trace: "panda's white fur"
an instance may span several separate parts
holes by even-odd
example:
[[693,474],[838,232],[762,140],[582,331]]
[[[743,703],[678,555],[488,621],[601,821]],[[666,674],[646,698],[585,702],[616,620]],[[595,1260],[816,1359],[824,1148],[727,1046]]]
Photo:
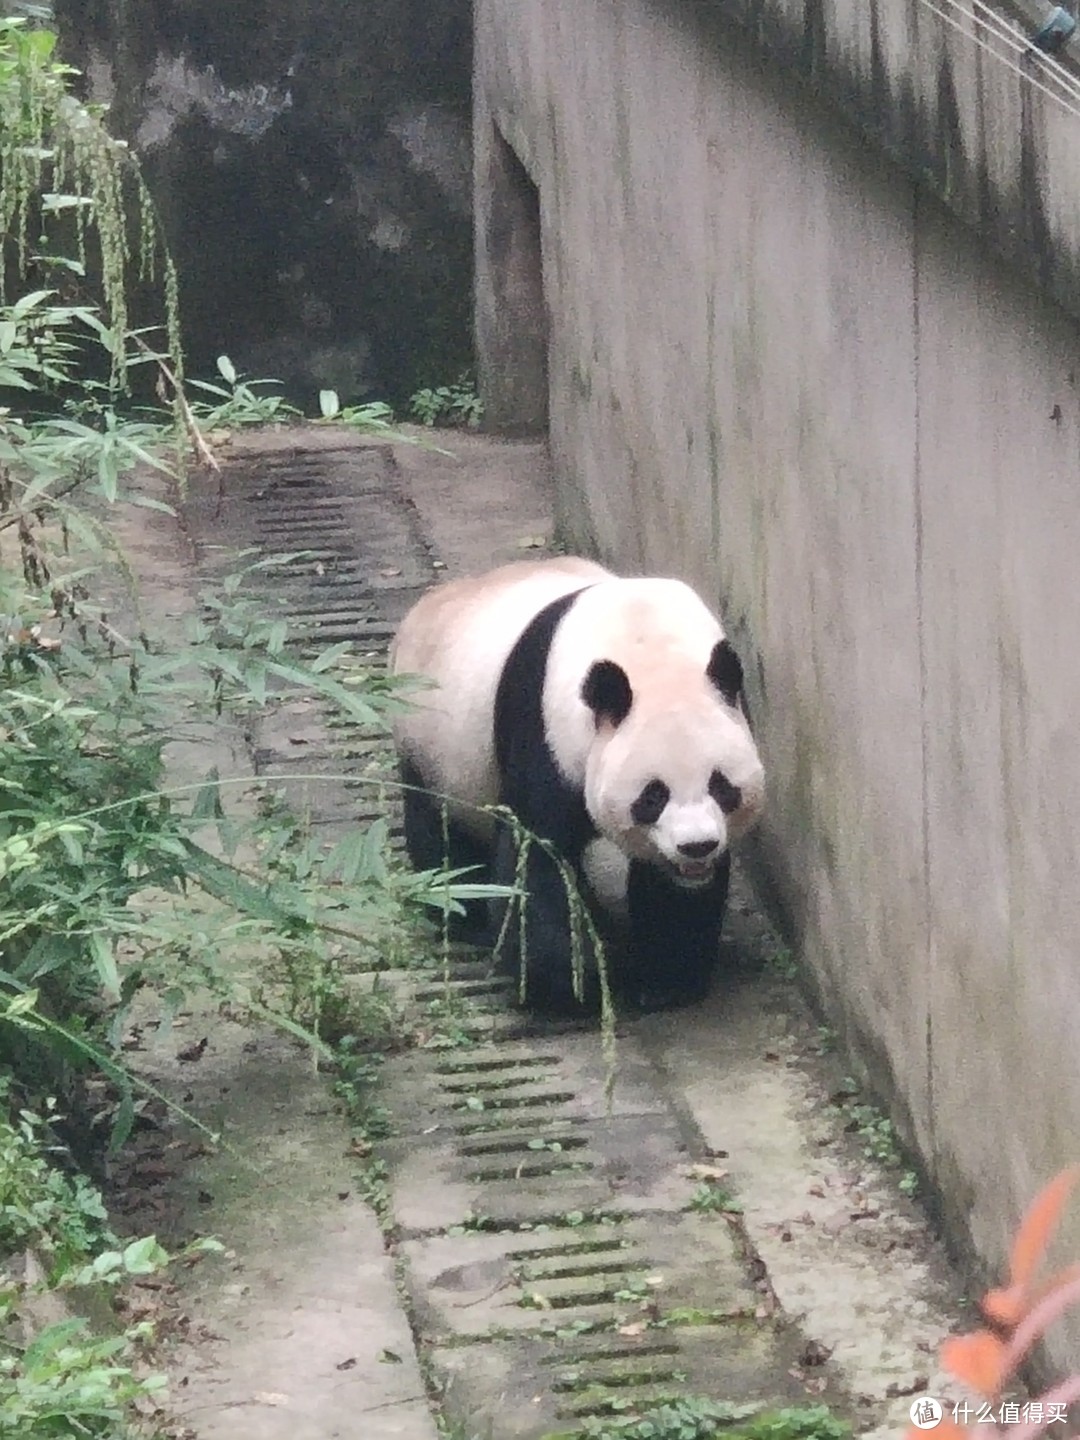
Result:
[[630,858],[611,841],[598,835],[583,848],[581,870],[589,892],[616,921],[625,924],[629,921],[628,890],[629,886]]
[[400,754],[414,761],[431,791],[465,804],[450,809],[465,828],[484,841],[494,836],[495,821],[477,807],[497,805],[500,795],[493,729],[496,690],[509,654],[531,619],[549,603],[588,584],[612,578],[610,572],[594,562],[578,557],[557,557],[551,560],[514,562],[489,573],[446,581],[425,593],[405,617],[390,648],[391,672],[418,676],[435,685],[409,696],[412,709],[394,721],[394,738]]
[[[678,579],[618,578],[590,560],[560,557],[508,565],[482,576],[453,580],[428,592],[405,617],[391,651],[391,670],[426,677],[432,686],[412,696],[414,707],[395,721],[395,741],[408,778],[449,799],[454,824],[489,853],[494,845],[494,822],[477,807],[513,802],[525,826],[559,832],[569,808],[581,809],[591,837],[570,826],[577,852],[567,856],[594,897],[610,915],[650,932],[644,969],[664,964],[657,928],[664,915],[695,930],[698,964],[705,964],[708,900],[722,917],[727,885],[728,846],[760,816],[764,799],[764,771],[737,692],[742,673],[717,618],[691,588]],[[738,676],[724,694],[709,669],[722,651],[725,673]],[[661,782],[659,814],[646,813],[643,791]],[[555,920],[537,930],[548,949],[560,949]],[[551,886],[537,882],[537,910],[552,909]],[[550,767],[550,783],[531,790],[533,768],[543,774]],[[563,963],[565,955],[539,957],[541,970]],[[544,625],[547,607],[562,599],[566,606]],[[436,863],[431,854],[413,854],[414,862]],[[617,699],[627,681],[628,708]],[[676,955],[680,936],[673,933],[669,942]]]

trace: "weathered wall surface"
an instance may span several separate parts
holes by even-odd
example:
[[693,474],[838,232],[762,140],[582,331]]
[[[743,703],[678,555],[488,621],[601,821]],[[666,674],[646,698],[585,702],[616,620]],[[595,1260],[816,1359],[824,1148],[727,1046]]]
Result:
[[56,6],[67,57],[88,73],[93,98],[111,102],[114,127],[138,150],[177,259],[192,372],[207,373],[223,349],[248,372],[279,377],[308,404],[321,386],[336,388],[346,402],[377,393],[399,399],[421,385],[445,384],[471,363],[471,178],[470,131],[471,36],[469,0],[431,6],[415,0],[316,3],[312,0],[246,0],[243,5],[197,0],[61,0]]
[[[483,377],[499,400],[500,357],[492,296],[529,312],[528,291],[508,277],[498,219],[523,211],[499,186],[498,147],[507,142],[536,186],[547,313],[552,437],[566,531],[622,567],[677,572],[720,601],[750,663],[752,708],[771,778],[771,864],[828,1006],[866,1058],[943,1192],[953,1235],[968,1239],[984,1263],[1000,1267],[1015,1220],[1038,1184],[1078,1153],[1080,1082],[1071,1042],[1080,1021],[1080,653],[1080,334],[1076,325],[738,29],[692,24],[706,7],[645,0],[476,0],[477,307]],[[1043,146],[1035,168],[1060,180],[1010,213],[1057,215],[1041,231],[1047,283],[1070,264],[1069,191]],[[833,0],[829,34],[882,8]],[[1006,114],[998,178],[1013,173]],[[1039,146],[1042,120],[1029,116],[1028,136]],[[1002,118],[984,111],[986,137]],[[1059,1347],[1080,1351],[1076,1329]]]

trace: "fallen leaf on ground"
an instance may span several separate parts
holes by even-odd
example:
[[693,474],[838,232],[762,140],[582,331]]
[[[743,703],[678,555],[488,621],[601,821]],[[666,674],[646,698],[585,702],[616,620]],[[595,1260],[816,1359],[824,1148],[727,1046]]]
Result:
[[689,1173],[691,1177],[708,1181],[719,1181],[728,1177],[730,1171],[708,1164],[696,1163],[689,1166]]
[[832,1347],[825,1346],[821,1342],[811,1339],[805,1346],[800,1357],[800,1364],[808,1366],[819,1366],[825,1364],[832,1353]]

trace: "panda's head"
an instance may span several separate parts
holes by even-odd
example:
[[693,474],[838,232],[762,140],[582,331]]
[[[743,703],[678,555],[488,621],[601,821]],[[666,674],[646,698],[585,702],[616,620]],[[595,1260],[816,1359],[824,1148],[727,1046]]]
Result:
[[585,805],[595,826],[628,856],[660,866],[676,883],[688,888],[707,887],[730,843],[756,823],[764,804],[764,771],[741,704],[742,670],[737,654],[723,637],[696,663],[661,663],[636,676],[637,692],[626,669],[613,660],[601,659],[589,666],[579,693],[596,726],[585,767]]

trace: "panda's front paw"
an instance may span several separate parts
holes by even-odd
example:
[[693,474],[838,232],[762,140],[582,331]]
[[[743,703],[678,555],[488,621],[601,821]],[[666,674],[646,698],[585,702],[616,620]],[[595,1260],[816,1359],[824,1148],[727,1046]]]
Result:
[[490,920],[483,908],[475,905],[466,906],[463,914],[449,914],[446,918],[446,934],[450,941],[482,948],[492,949],[494,941]]
[[581,994],[576,993],[571,963],[565,955],[546,957],[530,950],[524,977],[524,992],[522,996],[522,966],[516,933],[503,935],[503,942],[497,953],[498,969],[513,980],[513,995],[520,999],[524,1009],[540,1017],[556,1019],[581,1019],[596,1013],[599,1008],[599,986],[594,968],[586,967],[581,977]]

